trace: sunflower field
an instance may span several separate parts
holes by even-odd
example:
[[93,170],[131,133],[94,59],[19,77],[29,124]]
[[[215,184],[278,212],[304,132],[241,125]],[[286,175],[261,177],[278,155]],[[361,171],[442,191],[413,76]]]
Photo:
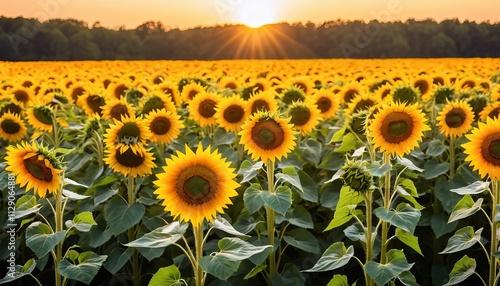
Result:
[[416,59],[360,60],[324,60],[135,61],[31,62],[0,62],[0,118],[1,246],[2,284],[21,285],[277,285],[497,285],[500,278],[500,241],[500,59]]

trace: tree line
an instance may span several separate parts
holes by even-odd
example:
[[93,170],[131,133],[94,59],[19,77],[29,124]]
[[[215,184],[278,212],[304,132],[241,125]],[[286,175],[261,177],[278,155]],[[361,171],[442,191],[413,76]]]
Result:
[[55,19],[42,22],[35,19],[0,17],[0,60],[16,61],[37,60],[110,60],[123,59],[127,60],[184,59],[212,60],[221,59],[276,58],[365,58],[446,57],[500,57],[500,23],[464,21],[453,19],[437,22],[431,19],[384,22],[374,20],[369,22],[336,20],[317,24],[311,22],[303,23],[280,23],[267,25],[257,29],[253,29],[242,25],[220,25],[208,27],[197,27],[185,30],[174,28],[166,28],[161,22],[148,21],[133,29],[111,29],[103,27],[97,22],[91,25],[83,21],[72,19]]

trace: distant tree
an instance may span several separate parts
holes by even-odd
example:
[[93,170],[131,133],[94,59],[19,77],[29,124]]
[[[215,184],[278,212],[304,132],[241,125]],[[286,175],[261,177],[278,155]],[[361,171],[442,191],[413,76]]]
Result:
[[81,30],[69,38],[70,52],[70,60],[95,60],[100,59],[101,53],[99,48],[92,40],[92,36],[88,30]]
[[457,57],[459,56],[456,45],[454,40],[442,32],[440,32],[433,36],[430,40],[429,48],[432,52],[432,57]]

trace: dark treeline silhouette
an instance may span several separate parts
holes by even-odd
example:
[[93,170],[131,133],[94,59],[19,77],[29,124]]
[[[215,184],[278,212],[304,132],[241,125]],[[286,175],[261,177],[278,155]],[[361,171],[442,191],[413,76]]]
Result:
[[216,59],[279,58],[363,58],[428,57],[500,57],[500,23],[480,23],[467,21],[463,22],[453,19],[438,23],[430,19],[421,21],[409,20],[402,22],[369,22],[336,20],[318,24],[310,23],[282,23],[266,25],[258,29],[254,29],[241,25],[228,25],[208,27],[198,27],[186,30],[168,29],[160,22],[148,21],[134,29],[110,29],[101,27],[98,21],[91,26],[85,22],[72,19],[64,20],[56,19],[43,22],[33,19],[0,17],[0,60],[104,60],[127,59],[192,59],[211,60]]

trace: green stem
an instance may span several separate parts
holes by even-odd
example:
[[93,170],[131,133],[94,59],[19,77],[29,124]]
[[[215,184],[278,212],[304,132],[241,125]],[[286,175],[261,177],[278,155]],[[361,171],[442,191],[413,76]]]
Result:
[[450,173],[450,180],[453,179],[455,171],[455,137],[451,135],[450,140],[449,153]]
[[198,286],[203,286],[204,284],[204,274],[202,269],[200,265],[199,266],[199,261],[203,254],[203,229],[201,223],[196,226],[193,225],[194,230],[195,248],[195,269],[193,269],[195,277],[195,285]]
[[[267,223],[268,239],[269,245],[273,246],[273,251],[269,254],[268,258],[269,266],[269,277],[270,277],[277,273],[277,267],[275,253],[276,255],[276,251],[274,248],[275,243],[274,242],[275,238],[274,233],[275,235],[275,212],[268,206],[266,206]],[[266,163],[267,170],[268,190],[269,192],[274,193],[274,162],[268,159]]]
[[[388,230],[389,227],[387,221],[382,221],[381,238],[381,246],[380,263],[385,265],[386,261],[387,244]],[[384,207],[388,212],[390,209],[390,202],[391,194],[390,185],[391,187],[390,179],[391,175],[389,171],[385,173],[384,182],[384,194],[383,199]],[[384,154],[383,164],[390,164],[390,154]]]
[[[141,273],[139,261],[139,257],[137,249],[133,247],[133,253],[131,258],[131,262],[133,279],[133,286],[141,286]],[[135,186],[134,179],[131,175],[127,175],[127,188],[128,200],[128,204],[131,205],[135,202]],[[136,227],[132,227],[128,229],[128,241],[131,242],[135,239],[135,233]]]
[[499,183],[496,179],[492,181],[492,193],[493,197],[491,209],[492,207],[491,220],[492,218],[491,228],[491,241],[490,256],[489,285],[493,286],[495,283],[497,273],[497,269],[496,260],[494,255],[498,248],[497,233],[497,223],[495,220],[497,213],[497,206],[500,202],[499,189]]
[[[366,263],[373,260],[373,232],[372,228],[373,223],[372,216],[372,194],[370,191],[365,194],[366,214],[366,228],[365,232],[366,240]],[[368,275],[365,270],[365,277],[366,285],[369,286],[373,285],[373,281]]]
[[[62,189],[59,189],[56,194],[55,213],[55,232],[57,233],[63,231],[63,212],[62,193]],[[62,259],[63,240],[56,245],[56,249],[55,253],[56,258],[54,262],[55,272],[55,286],[62,286],[62,278],[59,273],[58,268],[59,264]]]

